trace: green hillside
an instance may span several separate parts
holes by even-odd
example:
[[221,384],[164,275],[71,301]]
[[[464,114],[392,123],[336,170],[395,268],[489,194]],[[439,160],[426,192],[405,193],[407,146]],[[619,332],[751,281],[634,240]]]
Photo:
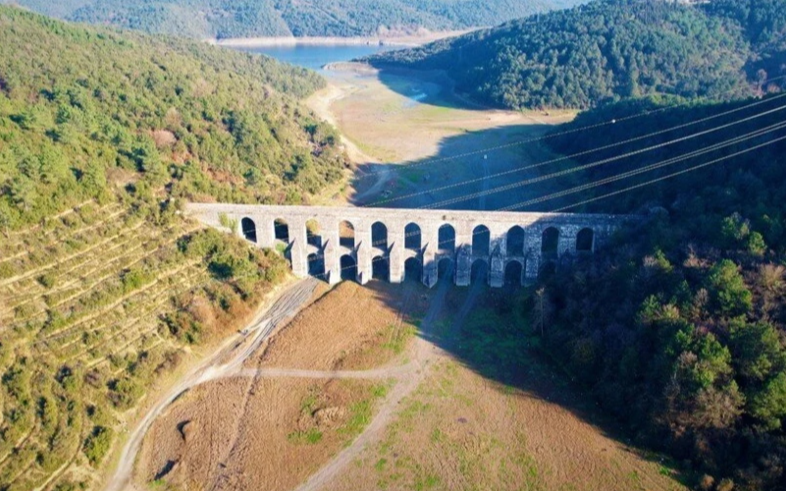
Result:
[[574,5],[584,0],[497,0],[490,2],[483,0],[419,0],[415,2],[404,0],[232,0],[65,0],[54,2],[35,0],[13,0],[20,4],[45,14],[69,20],[112,25],[155,33],[165,33],[201,38],[226,38],[272,36],[364,36],[382,34],[386,32],[410,33],[422,28],[430,30],[449,30],[480,26],[489,26],[537,12]]
[[[542,347],[606,410],[624,424],[641,444],[671,454],[697,490],[781,490],[786,476],[781,458],[786,452],[786,305],[786,134],[782,95],[766,99],[718,104],[689,104],[668,109],[675,100],[647,99],[612,104],[583,114],[574,122],[555,131],[549,141],[554,151],[575,156],[576,164],[591,164],[647,147],[670,143],[657,149],[584,170],[580,184],[601,183],[569,196],[572,204],[609,196],[569,210],[641,214],[640,223],[622,231],[598,257],[545,271],[541,283],[527,299],[527,307]],[[715,144],[727,146],[618,181],[601,182],[694,151],[702,151]],[[734,139],[774,125],[773,131],[734,143]],[[675,139],[711,130],[700,138],[671,143]],[[732,157],[694,170],[689,169],[726,157]],[[761,144],[759,149],[734,156]]]
[[184,200],[303,203],[329,183],[340,180],[347,165],[333,129],[316,121],[297,100],[325,83],[317,75],[266,59],[193,43],[69,25],[13,8],[0,6],[0,415],[0,490],[95,488],[123,428],[133,421],[136,406],[174,370],[193,358],[195,349],[233,332],[249,319],[263,295],[287,275],[286,262],[275,253],[250,250],[242,240],[200,228],[177,213]]
[[583,6],[511,22],[495,28],[409,50],[383,54],[368,60],[374,65],[449,70],[459,91],[489,105],[510,108],[589,108],[605,102],[656,93],[715,99],[730,99],[760,90],[758,81],[783,74],[784,13],[786,9],[784,0],[749,1],[717,0],[697,5],[660,1],[616,0],[597,0]]

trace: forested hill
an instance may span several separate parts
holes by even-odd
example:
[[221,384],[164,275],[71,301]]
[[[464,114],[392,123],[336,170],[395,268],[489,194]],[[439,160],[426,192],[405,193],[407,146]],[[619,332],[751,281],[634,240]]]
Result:
[[[684,467],[686,477],[700,490],[771,491],[784,489],[786,444],[786,194],[786,132],[783,94],[764,99],[715,104],[698,103],[667,108],[676,101],[638,100],[608,105],[585,113],[548,140],[556,152],[577,156],[577,165],[590,164],[653,146],[650,151],[589,168],[581,177],[582,191],[570,196],[573,203],[607,197],[567,211],[598,211],[642,214],[642,223],[620,232],[611,245],[592,260],[558,268],[551,277],[547,272],[530,307],[535,330],[542,334],[542,346],[595,397],[599,405],[628,425],[639,442],[669,453]],[[647,167],[651,170],[639,175],[624,174]],[[676,141],[699,133],[703,136]]]
[[[237,53],[192,42],[77,27],[12,8],[0,8],[0,106],[5,144],[0,150],[0,167],[7,192],[0,196],[0,214],[13,228],[61,211],[57,208],[78,202],[93,193],[94,198],[103,190],[82,188],[78,177],[92,171],[140,173],[141,181],[154,187],[175,178],[170,189],[174,196],[190,198],[205,196],[236,201],[299,201],[337,175],[341,167],[333,143],[332,129],[318,124],[295,100],[323,86],[324,80],[312,72],[284,65],[268,58]],[[45,169],[16,168],[15,163],[31,158],[40,160]]]
[[112,25],[155,33],[163,33],[200,38],[227,38],[273,36],[373,36],[394,33],[413,33],[421,29],[434,30],[449,30],[492,25],[538,12],[575,5],[585,0],[420,0],[415,2],[401,0],[139,0],[11,0],[39,12],[69,20]]
[[[298,99],[325,83],[317,75],[262,58],[189,42],[70,25],[15,8],[0,6],[0,402],[0,490],[52,490],[100,489],[100,477],[122,439],[118,435],[133,424],[136,409],[151,389],[157,391],[182,364],[193,361],[200,345],[220,342],[250,321],[265,294],[288,274],[285,261],[276,253],[254,249],[232,235],[203,229],[177,212],[183,200],[300,203],[341,177],[346,164],[333,129],[316,121]],[[227,231],[238,226],[227,219]]]
[[626,0],[596,0],[586,5],[511,22],[494,29],[478,32],[409,50],[388,53],[369,59],[375,65],[448,70],[456,82],[458,90],[484,103],[506,108],[587,108],[612,100],[655,93],[716,99],[727,99],[759,90],[761,80],[783,74],[786,0],[745,1],[721,0],[692,5],[679,2]]

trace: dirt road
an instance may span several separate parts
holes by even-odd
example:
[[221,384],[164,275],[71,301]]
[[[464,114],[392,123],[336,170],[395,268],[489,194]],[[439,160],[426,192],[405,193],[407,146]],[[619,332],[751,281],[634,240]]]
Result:
[[121,455],[117,469],[105,488],[108,491],[122,491],[126,489],[134,489],[131,478],[133,474],[135,460],[145,435],[156,418],[171,404],[191,388],[217,378],[226,377],[241,370],[244,361],[255,352],[277,327],[297,313],[311,298],[318,284],[316,279],[310,278],[301,281],[283,292],[271,308],[260,313],[248,326],[246,336],[237,335],[226,342],[212,355],[190,373],[157,404],[153,406],[130,435]]
[[451,287],[450,281],[440,281],[438,289],[431,302],[427,313],[421,324],[421,335],[415,342],[413,349],[413,360],[410,366],[412,370],[410,375],[399,380],[382,404],[373,420],[355,440],[332,460],[296,489],[296,491],[316,491],[320,489],[344,469],[369,445],[378,440],[395,415],[401,401],[415,391],[428,373],[428,369],[441,351],[429,340],[433,335],[434,323],[443,307],[446,295]]

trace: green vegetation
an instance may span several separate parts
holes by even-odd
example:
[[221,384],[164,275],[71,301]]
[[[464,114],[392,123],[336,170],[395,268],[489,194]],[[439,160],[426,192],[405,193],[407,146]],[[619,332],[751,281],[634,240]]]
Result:
[[446,30],[489,25],[543,11],[574,5],[582,0],[497,0],[490,2],[483,0],[420,0],[416,2],[401,0],[307,0],[303,1],[285,0],[156,0],[63,0],[56,2],[36,0],[15,0],[15,2],[45,14],[75,21],[114,25],[119,27],[199,38],[227,38],[273,36],[360,36],[413,33],[420,29]]
[[314,445],[318,443],[322,440],[323,434],[319,429],[314,427],[306,431],[297,431],[289,434],[287,437],[290,442],[297,444],[305,444]]
[[[783,424],[786,413],[786,238],[784,142],[780,142],[708,167],[587,205],[586,211],[643,213],[643,222],[625,229],[591,261],[581,259],[546,278],[526,301],[531,320],[521,324],[538,336],[538,343],[609,412],[625,423],[639,443],[668,452],[694,472],[703,489],[780,490],[786,477],[782,463],[786,442]],[[555,131],[565,131],[661,108],[657,114],[549,139],[555,151],[573,154],[735,109],[741,111],[693,126],[576,158],[580,165],[717,126],[780,107],[780,98],[769,98],[757,107],[745,107],[749,103],[700,104],[664,109],[668,101],[656,98],[615,103],[581,115],[574,123]],[[720,142],[784,120],[783,114],[777,113],[694,140],[622,161],[615,166],[598,166],[585,172],[587,183]],[[724,156],[783,135],[783,130],[679,164],[580,195],[582,199],[600,195]]]
[[597,0],[580,7],[517,20],[498,27],[408,50],[386,53],[367,59],[371,64],[382,67],[403,66],[412,68],[449,70],[458,90],[483,103],[505,108],[590,108],[610,101],[653,94],[663,94],[724,100],[769,89],[766,79],[782,75],[786,38],[786,0],[755,1],[719,0],[692,5],[679,2],[624,0]]
[[[184,41],[162,40],[107,31],[94,31],[50,21],[15,9],[1,8],[0,13],[0,137],[4,144],[0,150],[0,170],[6,190],[0,198],[0,221],[10,228],[32,223],[91,198],[105,203],[111,197],[113,188],[126,187],[128,197],[150,202],[162,186],[168,186],[170,198],[203,199],[208,197],[232,202],[302,202],[326,183],[339,179],[345,162],[335,147],[336,131],[317,121],[288,95],[304,96],[325,83],[317,75],[256,56],[234,53]],[[30,59],[48,60],[44,65],[30,63]]]
[[274,203],[304,203],[327,183],[340,179],[347,162],[337,147],[335,129],[318,122],[297,100],[325,83],[317,75],[258,57],[229,52],[197,43],[67,25],[10,7],[0,7],[0,344],[0,490],[95,488],[123,429],[132,422],[140,401],[194,354],[186,347],[215,342],[248,322],[263,295],[286,276],[286,263],[277,253],[249,248],[243,240],[214,230],[202,230],[179,214],[179,204],[186,200],[221,200]]

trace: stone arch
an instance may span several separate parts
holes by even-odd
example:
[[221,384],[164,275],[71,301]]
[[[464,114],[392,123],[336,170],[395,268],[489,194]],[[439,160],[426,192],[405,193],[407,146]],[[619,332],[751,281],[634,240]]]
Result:
[[324,256],[316,253],[313,253],[308,255],[307,259],[308,263],[308,267],[309,275],[323,279],[325,278],[325,269]]
[[557,227],[548,227],[543,232],[542,236],[541,253],[545,256],[552,257],[556,257],[558,254],[560,231]]
[[471,269],[470,280],[472,284],[481,283],[488,283],[488,264],[485,259],[477,259],[471,264]]
[[388,231],[387,226],[383,223],[378,221],[373,223],[371,227],[371,241],[373,247],[387,251],[388,249]]
[[344,220],[339,223],[339,241],[341,246],[349,248],[354,250],[355,244],[355,227],[351,222]]
[[319,222],[315,219],[312,218],[306,222],[306,232],[307,244],[317,248],[318,249],[322,249],[323,241],[321,234],[321,230]]
[[506,264],[505,271],[505,285],[518,287],[522,285],[523,281],[523,277],[524,267],[519,261],[515,260],[511,260]]
[[412,257],[405,260],[405,281],[413,281],[422,282],[423,274],[423,270],[421,262],[416,258]]
[[253,243],[258,243],[256,224],[252,219],[248,217],[241,218],[241,231],[245,239]]
[[481,255],[486,256],[490,255],[490,240],[491,236],[490,231],[485,225],[479,225],[473,229],[472,236],[472,255]]
[[451,225],[446,223],[441,226],[438,231],[438,239],[437,250],[441,251],[454,252],[456,243],[456,235],[455,228]]
[[595,238],[594,231],[590,228],[584,228],[578,232],[576,240],[576,248],[577,252],[594,252]]
[[452,259],[444,257],[438,261],[437,267],[438,279],[443,280],[452,281],[454,276],[454,263]]
[[372,278],[377,280],[386,281],[386,282],[390,280],[390,274],[389,261],[388,257],[384,256],[376,256],[372,261]]
[[422,234],[421,229],[418,224],[412,223],[408,223],[405,228],[405,249],[420,251],[422,248]]
[[516,256],[523,257],[525,254],[525,230],[517,225],[509,229],[506,235],[507,255],[510,256]]
[[275,240],[280,241],[286,244],[290,243],[289,225],[284,219],[278,218],[274,220],[274,234]]
[[353,256],[348,254],[341,256],[340,260],[341,274],[341,279],[344,280],[357,281],[357,263]]

